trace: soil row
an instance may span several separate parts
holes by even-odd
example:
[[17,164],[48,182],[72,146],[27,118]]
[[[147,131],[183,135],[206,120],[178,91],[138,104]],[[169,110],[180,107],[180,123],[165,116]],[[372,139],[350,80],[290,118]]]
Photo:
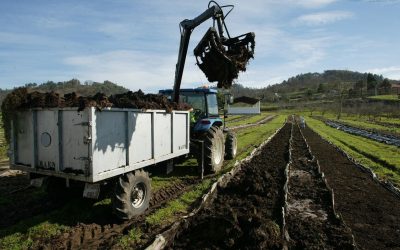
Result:
[[354,249],[351,231],[337,218],[333,208],[332,196],[321,175],[318,170],[318,164],[315,158],[311,154],[298,126],[294,125],[292,131],[292,136],[290,145],[291,161],[289,165],[288,184],[288,192],[285,219],[288,235],[288,245],[289,249]]
[[394,193],[390,192],[377,182],[373,180],[370,175],[359,168],[349,159],[309,128],[307,127],[302,130],[313,155],[318,159],[322,171],[323,171],[330,186],[335,191],[335,208],[342,216],[344,221],[351,229],[354,235],[356,244],[359,249],[400,249],[400,200]]
[[241,168],[230,181],[225,188],[219,188],[215,199],[195,216],[191,218],[188,228],[178,233],[177,237],[169,248],[178,249],[225,249],[229,248],[236,249],[250,248],[265,249],[281,249],[283,245],[281,234],[284,175],[284,170],[288,160],[288,151],[291,126],[287,124],[248,162],[244,163]]

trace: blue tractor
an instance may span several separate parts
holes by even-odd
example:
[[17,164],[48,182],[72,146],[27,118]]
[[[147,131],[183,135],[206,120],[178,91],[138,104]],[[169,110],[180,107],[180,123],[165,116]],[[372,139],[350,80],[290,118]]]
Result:
[[[218,113],[217,90],[208,88],[196,88],[192,89],[180,89],[180,102],[182,102],[190,104],[192,108],[191,117],[191,137],[193,145],[191,152],[199,161],[202,160],[204,163],[204,169],[206,173],[214,173],[220,171],[223,164],[224,159],[234,159],[237,153],[237,140],[234,132],[224,130],[224,122]],[[172,97],[173,91],[171,88],[166,90],[160,90],[160,93],[169,97]],[[199,142],[203,142],[204,152],[203,159],[201,159],[201,151]]]

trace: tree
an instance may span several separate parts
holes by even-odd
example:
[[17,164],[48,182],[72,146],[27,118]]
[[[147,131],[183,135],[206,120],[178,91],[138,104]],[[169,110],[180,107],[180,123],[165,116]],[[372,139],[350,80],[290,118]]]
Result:
[[390,82],[386,77],[379,85],[379,89],[381,90],[383,94],[389,94],[390,92],[391,86]]
[[373,94],[377,94],[375,92],[377,85],[377,81],[373,75],[374,74],[368,73],[367,78],[367,89],[369,93],[373,91],[375,93]]
[[354,91],[358,93],[358,92],[360,93],[360,97],[364,96],[363,95],[362,93],[363,93],[362,91],[364,87],[364,82],[361,78],[361,80],[356,81],[354,85]]
[[321,83],[318,85],[317,92],[320,93],[324,93],[326,89],[325,84]]

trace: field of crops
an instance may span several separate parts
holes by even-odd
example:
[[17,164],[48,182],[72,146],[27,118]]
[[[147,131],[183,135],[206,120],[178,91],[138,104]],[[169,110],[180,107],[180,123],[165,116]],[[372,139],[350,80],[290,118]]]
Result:
[[[399,248],[400,230],[395,230],[400,221],[400,199],[377,182],[323,138],[342,149],[360,163],[374,171],[380,179],[389,180],[400,187],[400,152],[398,148],[348,134],[325,125],[322,121],[306,116],[307,128],[300,129],[296,117],[285,114],[273,116],[270,112],[255,116],[232,116],[227,119],[228,127],[255,124],[237,129],[238,143],[238,154],[235,160],[228,160],[219,174],[205,176],[204,180],[199,179],[196,160],[190,159],[175,165],[174,171],[167,175],[156,169],[151,172],[153,195],[146,213],[126,221],[117,220],[112,214],[111,199],[112,187],[101,194],[101,198],[95,202],[79,197],[81,193],[58,199],[44,188],[30,188],[27,175],[21,172],[2,171],[0,177],[0,214],[8,214],[0,221],[0,249],[111,249],[142,249],[152,244],[159,234],[167,235],[162,246],[175,249],[229,248],[296,249],[390,249]],[[230,177],[225,184],[218,184],[218,189],[210,189],[222,175]],[[197,211],[196,215],[182,221],[191,211]],[[209,198],[203,205],[202,198],[207,193]],[[272,117],[263,123],[258,123],[268,116]],[[273,135],[272,139],[265,144],[266,139]],[[236,162],[245,159],[241,164]]]

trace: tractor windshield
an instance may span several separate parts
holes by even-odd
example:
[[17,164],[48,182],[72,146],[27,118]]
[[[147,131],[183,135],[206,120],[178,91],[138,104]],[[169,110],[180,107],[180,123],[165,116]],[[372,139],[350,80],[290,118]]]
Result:
[[218,106],[217,97],[215,93],[211,94],[207,94],[207,99],[208,115],[211,116],[218,116]]
[[180,102],[184,102],[189,104],[193,109],[193,111],[196,117],[196,119],[207,116],[206,115],[206,105],[204,95],[203,93],[181,93],[180,96]]

